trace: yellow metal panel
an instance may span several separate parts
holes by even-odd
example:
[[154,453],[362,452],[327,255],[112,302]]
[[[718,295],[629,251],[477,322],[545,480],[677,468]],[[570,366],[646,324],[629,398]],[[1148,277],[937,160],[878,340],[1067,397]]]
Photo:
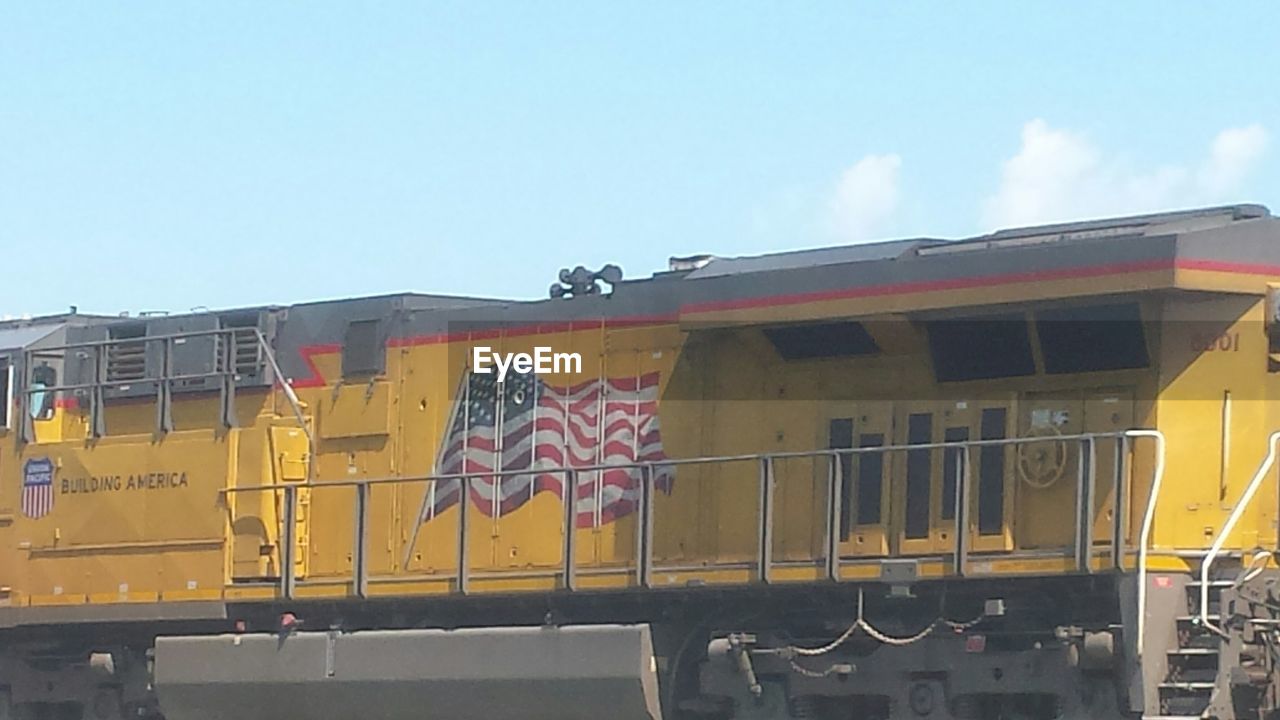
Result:
[[[925,554],[946,550],[952,545],[940,519],[941,509],[943,454],[939,451],[917,450],[893,453],[890,465],[894,480],[891,500],[894,510],[892,517],[894,546],[900,555]],[[935,401],[916,400],[896,403],[893,444],[900,445],[940,442],[943,434],[943,419],[940,413],[946,408]],[[913,415],[927,433],[914,443],[909,433]],[[923,518],[921,527],[908,529],[908,512],[919,512]],[[914,463],[916,472],[924,477],[916,488],[909,488],[909,473]]]
[[[279,575],[278,554],[279,517],[277,511],[278,490],[253,490],[227,494],[225,501],[229,517],[231,544],[231,578],[242,579]],[[274,478],[272,454],[269,448],[267,431],[257,428],[233,430],[229,436],[236,449],[232,460],[235,470],[235,485],[254,486],[272,482]]]
[[[21,484],[20,471],[12,467],[15,463],[0,461],[0,588],[3,592],[0,596],[0,603],[14,601],[22,586],[22,577],[25,573],[20,561],[20,555],[14,533],[20,502],[19,497]],[[15,447],[16,433],[0,430],[0,457],[11,458],[16,456]]]
[[[310,459],[307,437],[299,427],[277,425],[268,428],[272,467],[272,475],[276,483],[301,483],[308,479]],[[311,532],[313,512],[313,489],[301,485],[295,489],[294,526],[294,574],[296,578],[308,577],[311,563]],[[278,501],[284,504],[285,498],[282,492],[278,494]],[[278,516],[284,518],[284,510],[282,506]]]
[[217,600],[222,598],[223,594],[220,588],[215,588],[211,589],[171,590],[161,593],[161,599],[165,601],[181,602],[188,601],[202,601]]
[[224,589],[223,595],[227,600],[248,601],[256,600],[267,601],[273,600],[278,598],[279,594],[276,588],[272,586],[260,586],[256,587],[242,586],[230,586]]
[[[96,442],[45,440],[0,466],[0,587],[11,586],[9,602],[73,604],[211,599],[276,600],[282,493],[279,489],[219,495],[222,487],[298,482],[297,546],[299,597],[337,599],[351,595],[354,491],[325,481],[428,474],[434,467],[472,344],[513,352],[544,345],[584,355],[583,375],[543,377],[553,385],[658,372],[662,379],[661,425],[665,451],[672,457],[815,449],[825,444],[826,422],[833,417],[855,418],[855,436],[876,429],[890,442],[902,442],[909,413],[932,412],[936,440],[946,427],[968,426],[975,439],[982,408],[1009,406],[1011,429],[1027,433],[1036,411],[1064,411],[1060,432],[1105,431],[1155,423],[1170,436],[1169,478],[1155,529],[1158,548],[1203,548],[1262,457],[1261,438],[1280,421],[1278,378],[1264,375],[1266,349],[1257,298],[1170,298],[1163,337],[1151,338],[1160,373],[1142,371],[940,384],[934,382],[925,337],[903,318],[870,323],[882,356],[784,362],[756,328],[693,328],[688,340],[677,326],[606,328],[601,325],[463,341],[408,343],[389,352],[387,377],[374,383],[306,388],[303,398],[319,411],[317,457],[310,457],[304,433],[272,415],[271,394],[237,403],[240,429],[216,429],[216,398],[182,398],[174,407],[179,432],[154,436],[154,402],[113,403],[107,415],[112,436]],[[654,585],[667,588],[755,582],[759,466],[750,462],[678,468],[672,492],[656,495]],[[370,594],[377,596],[435,595],[456,591],[457,508],[419,524],[428,482],[374,487],[369,512]],[[561,501],[546,491],[501,516],[488,506],[469,509],[472,590],[478,594],[558,590],[564,533]],[[1017,474],[1008,455],[1005,533],[973,541],[972,572],[1011,576],[1072,572],[1066,553],[1028,559],[981,551],[1064,547],[1071,541],[1074,464],[1046,488],[1034,488]],[[876,581],[882,569],[872,558],[894,549],[919,553],[921,577],[949,576],[953,529],[940,506],[941,453],[933,453],[929,536],[910,547],[900,539],[903,461],[885,463],[882,523],[856,528],[842,549],[841,579]],[[825,509],[825,465],[806,461],[779,461],[776,470],[773,579],[781,584],[819,581]],[[580,588],[597,591],[634,587],[635,514],[575,531]],[[844,300],[767,311],[764,316],[787,321],[818,314],[842,318],[854,308],[874,305],[887,312],[948,302],[987,303],[1014,296],[1009,290],[931,293],[914,299]],[[59,483],[55,513],[36,522],[14,512],[22,459],[47,456],[56,462]],[[1232,545],[1245,548],[1272,538],[1275,509],[1260,502],[1242,523]],[[1103,454],[1094,514],[1097,539],[1108,537],[1114,498]],[[1139,522],[1150,464],[1142,449],[1133,467],[1130,530]],[[1020,298],[1082,295],[1102,287],[1076,282],[1019,287]],[[337,351],[313,358],[324,377],[337,378]],[[1153,554],[1150,566],[1186,568],[1185,560]],[[1111,289],[1154,280],[1140,277],[1105,279]],[[1232,340],[1210,351],[1197,333]],[[225,584],[227,572],[238,580],[267,579],[264,585]],[[84,429],[79,413],[68,413],[65,427]],[[1111,560],[1100,551],[1091,561],[1101,571]]]
[[28,598],[28,602],[30,606],[59,606],[82,605],[87,602],[87,597],[82,594],[60,594],[62,593],[50,594],[40,593],[38,594],[31,594]]
[[159,593],[151,592],[130,592],[126,591],[115,593],[90,593],[87,599],[89,604],[103,604],[126,603],[144,602],[153,603],[158,601],[160,597]]
[[[869,453],[853,456],[843,462],[847,466],[848,482],[844,500],[848,507],[850,532],[841,542],[841,556],[879,556],[889,553],[889,519],[893,510],[893,487],[891,483],[891,469],[894,463],[893,457],[886,453]],[[894,440],[893,423],[893,404],[885,401],[863,401],[832,410],[832,417],[847,417],[853,421],[854,447],[890,445]],[[862,508],[858,499],[865,482],[878,483],[880,502],[876,508]],[[860,522],[860,518],[879,518],[871,522]]]
[[275,464],[274,475],[275,482],[300,482],[308,479],[308,468],[310,461],[307,437],[303,430],[293,426],[271,426],[269,430]]
[[[1136,406],[1133,390],[1126,387],[1084,392],[1084,428],[1086,432],[1111,433],[1137,427],[1135,420]],[[1095,544],[1109,543],[1112,538],[1115,502],[1115,468],[1117,443],[1100,441],[1096,446],[1096,465],[1094,499],[1092,512],[1094,520],[1093,534]]]
[[[1164,336],[1160,353],[1161,389],[1158,402],[1158,426],[1169,440],[1168,465],[1170,469],[1154,527],[1154,545],[1161,548],[1197,548],[1209,545],[1264,456],[1266,435],[1277,428],[1274,408],[1275,381],[1264,374],[1267,349],[1263,329],[1262,302],[1258,297],[1188,297],[1169,301],[1165,309]],[[1242,519],[1227,548],[1253,548],[1274,511],[1259,501]],[[1273,479],[1259,493],[1259,497],[1276,497]]]
[[321,439],[358,437],[389,434],[391,427],[392,384],[384,381],[337,386],[332,391],[330,397],[320,402],[318,425]]
[[454,591],[454,584],[452,579],[440,578],[439,579],[417,580],[377,581],[370,582],[369,595],[373,597],[384,597],[422,595],[443,595]]
[[224,526],[219,494],[225,479],[227,454],[216,434],[208,431],[171,434],[160,441],[110,437],[87,449],[81,442],[32,445],[11,466],[19,474],[24,461],[48,458],[55,468],[53,509],[39,520],[19,515],[10,530],[13,543],[24,556],[22,587],[33,595],[118,595],[122,593],[156,593],[190,586],[219,587],[223,576],[222,543]]

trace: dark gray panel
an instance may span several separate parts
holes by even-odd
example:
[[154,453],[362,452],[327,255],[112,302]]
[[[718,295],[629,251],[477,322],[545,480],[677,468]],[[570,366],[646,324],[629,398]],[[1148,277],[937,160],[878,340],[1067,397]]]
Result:
[[866,243],[839,247],[823,248],[768,254],[751,257],[713,258],[707,265],[690,273],[685,278],[692,280],[729,275],[764,272],[787,269],[808,268],[824,265],[894,259],[921,246],[928,246],[948,242],[944,240],[928,239],[911,239]]
[[181,602],[133,603],[0,608],[0,628],[24,625],[47,625],[92,624],[107,622],[140,621],[150,622],[165,621],[227,619],[226,605],[216,601],[183,601]]
[[375,318],[352,320],[348,322],[343,341],[341,360],[342,376],[347,378],[382,374],[385,369],[385,341],[382,328],[383,320]]
[[171,720],[270,720],[299,716],[315,720],[362,718],[418,720],[473,718],[509,720],[656,720],[660,717],[655,663],[648,625],[594,625],[590,626],[378,631],[351,633],[298,633],[283,637],[272,635],[238,635],[161,637],[156,642],[154,683],[163,713]]
[[1236,223],[1227,227],[1191,232],[1177,236],[1178,260],[1202,260],[1212,262],[1280,266],[1280,219],[1266,218]]
[[285,376],[301,380],[313,375],[303,351],[308,348],[331,352],[342,345],[350,320],[383,319],[382,338],[388,342],[462,336],[472,331],[554,324],[675,319],[681,312],[711,305],[765,304],[825,295],[848,296],[863,292],[918,292],[930,288],[991,283],[1155,267],[1183,258],[1224,262],[1280,264],[1280,223],[1258,206],[1233,206],[1007,230],[963,241],[905,240],[775,254],[751,258],[718,259],[702,269],[687,273],[660,273],[651,278],[622,281],[611,295],[525,301],[413,294],[403,294],[297,304],[282,312],[274,345]]

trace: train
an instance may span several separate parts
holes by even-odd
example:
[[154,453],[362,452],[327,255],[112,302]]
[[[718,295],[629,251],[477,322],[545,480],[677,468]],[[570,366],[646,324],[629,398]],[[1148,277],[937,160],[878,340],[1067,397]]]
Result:
[[1280,718],[1277,440],[1280,433],[1280,222],[1263,206],[1245,204],[1002,230],[963,239],[914,238],[741,257],[679,256],[648,277],[626,278],[618,267],[562,269],[545,299],[522,300],[409,293],[212,311],[109,316],[78,313],[0,321],[0,718],[55,719],[467,718],[693,720]]

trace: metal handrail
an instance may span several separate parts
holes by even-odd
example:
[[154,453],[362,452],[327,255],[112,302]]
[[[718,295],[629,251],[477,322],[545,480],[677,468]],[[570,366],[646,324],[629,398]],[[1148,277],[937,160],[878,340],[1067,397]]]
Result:
[[[367,479],[343,479],[327,482],[274,483],[223,488],[220,493],[229,495],[242,492],[283,490],[286,505],[296,502],[299,488],[329,488],[354,487],[357,491],[357,529],[353,554],[353,593],[363,595],[368,588],[367,547],[367,515],[370,487],[377,485],[460,480],[456,587],[459,593],[468,593],[469,570],[466,514],[470,493],[469,480],[479,477],[497,478],[533,474],[559,475],[564,478],[562,573],[564,589],[576,590],[575,533],[577,510],[577,473],[594,471],[639,470],[641,483],[636,545],[636,579],[639,586],[650,587],[653,570],[652,556],[654,477],[657,468],[740,462],[757,462],[759,499],[756,580],[769,583],[772,553],[774,463],[785,459],[827,458],[828,501],[826,511],[825,572],[829,580],[840,581],[838,547],[840,508],[837,465],[842,457],[912,451],[948,449],[963,452],[963,462],[957,464],[954,565],[957,576],[967,573],[969,514],[973,447],[1007,447],[1046,441],[1043,437],[948,442],[681,458],[645,462],[603,463],[570,467],[543,467]],[[1163,436],[1156,431],[1135,430],[1055,436],[1053,442],[1079,442],[1082,466],[1088,458],[1088,468],[1080,468],[1082,488],[1077,490],[1076,531],[1072,549],[1077,570],[1090,573],[1092,553],[1092,501],[1096,464],[1096,443],[1103,439],[1115,439],[1117,456],[1131,452],[1130,437],[1155,437],[1158,441],[1153,497],[1157,495],[1164,468]],[[287,553],[291,561],[283,564],[280,588],[286,597],[292,595],[296,582],[292,557],[296,528],[285,522],[282,534],[282,559]],[[1114,564],[1119,568],[1125,525],[1122,518],[1113,522],[1111,544]],[[1115,491],[1118,499],[1127,493],[1123,458],[1117,457]],[[1139,549],[1140,567],[1144,565],[1153,502],[1149,502],[1143,541]],[[288,507],[284,515],[294,517]]]
[[1140,532],[1138,554],[1138,589],[1137,596],[1138,604],[1136,628],[1137,632],[1136,647],[1136,655],[1140,657],[1143,652],[1147,587],[1147,570],[1146,563],[1152,526],[1164,475],[1166,440],[1162,432],[1158,430],[1136,429],[1125,432],[1127,438],[1154,438],[1156,446],[1156,456],[1152,482]]
[[[224,357],[225,369],[219,372],[171,374],[171,360],[174,341],[206,337],[226,337],[233,340],[251,331],[261,355],[263,365],[271,370],[273,383],[281,388],[300,428],[307,437],[309,457],[307,464],[309,481],[312,477],[311,460],[315,455],[315,440],[299,399],[285,375],[265,334],[257,327],[227,327],[204,330],[186,331],[128,338],[115,338],[43,347],[26,351],[24,367],[30,368],[32,356],[79,350],[94,350],[94,381],[86,383],[66,383],[35,388],[25,381],[19,393],[20,405],[24,418],[28,416],[27,407],[31,397],[38,393],[49,393],[91,390],[91,414],[95,415],[91,430],[96,434],[102,430],[98,406],[103,400],[97,395],[102,389],[121,387],[144,383],[158,383],[161,407],[158,413],[158,425],[163,432],[170,428],[167,412],[168,392],[172,383],[177,381],[219,378],[225,381],[237,374],[232,358]],[[163,349],[163,366],[159,376],[122,380],[110,380],[103,377],[99,351],[123,344],[145,344],[160,343]],[[224,399],[224,416],[229,412],[229,400]],[[230,422],[230,417],[223,417],[225,422]],[[229,343],[226,352],[231,353]]]
[[255,327],[254,333],[266,362],[270,366],[274,381],[281,388],[289,403],[300,428],[304,433],[308,441],[307,478],[309,482],[313,476],[313,469],[316,447],[314,435],[305,417],[301,403],[291,384],[291,380],[285,377],[279,365],[274,352],[267,340],[265,335],[260,329]]
[[1199,620],[1202,625],[1222,635],[1226,634],[1224,630],[1214,625],[1209,621],[1208,604],[1210,571],[1215,560],[1236,524],[1243,515],[1277,458],[1277,454],[1280,449],[1277,444],[1280,439],[1280,430],[1270,434],[1267,442],[1268,448],[1266,456],[1225,522],[1212,544],[1201,565],[1200,582]]
[[251,326],[225,327],[151,335],[123,338],[110,338],[102,340],[85,341],[60,345],[41,346],[28,352],[46,353],[56,351],[103,347],[120,344],[141,343],[166,340],[185,339],[228,333],[256,330],[261,334],[260,329]]
[[1158,431],[1122,431],[1107,433],[1085,433],[1044,437],[957,441],[936,443],[889,445],[804,451],[790,451],[681,458],[669,458],[658,461],[589,464],[583,465],[542,467],[474,472],[391,476],[369,479],[341,479],[301,483],[267,483],[256,485],[240,485],[219,490],[223,493],[279,489],[286,486],[338,487],[365,484],[390,484],[498,476],[515,476],[536,473],[556,474],[567,469],[581,472],[586,471],[638,469],[647,466],[659,466],[663,467],[757,461],[767,458],[778,460],[848,456],[902,451],[991,446],[1012,446],[1027,444],[1121,438],[1136,433]]

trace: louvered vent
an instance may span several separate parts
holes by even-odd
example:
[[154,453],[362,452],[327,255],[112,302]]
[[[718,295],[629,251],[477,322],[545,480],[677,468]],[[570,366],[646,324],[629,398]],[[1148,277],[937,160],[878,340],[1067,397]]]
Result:
[[256,331],[258,319],[256,315],[222,317],[220,321],[221,328],[233,330],[228,334],[221,334],[217,336],[215,363],[218,372],[226,372],[226,360],[225,343],[231,342],[230,355],[233,373],[238,376],[257,375],[263,370],[264,360]]
[[[114,383],[136,381],[146,379],[146,355],[145,326],[140,325],[111,328],[109,335],[112,341],[107,347],[106,356],[106,381]],[[132,338],[138,338],[135,342]]]

